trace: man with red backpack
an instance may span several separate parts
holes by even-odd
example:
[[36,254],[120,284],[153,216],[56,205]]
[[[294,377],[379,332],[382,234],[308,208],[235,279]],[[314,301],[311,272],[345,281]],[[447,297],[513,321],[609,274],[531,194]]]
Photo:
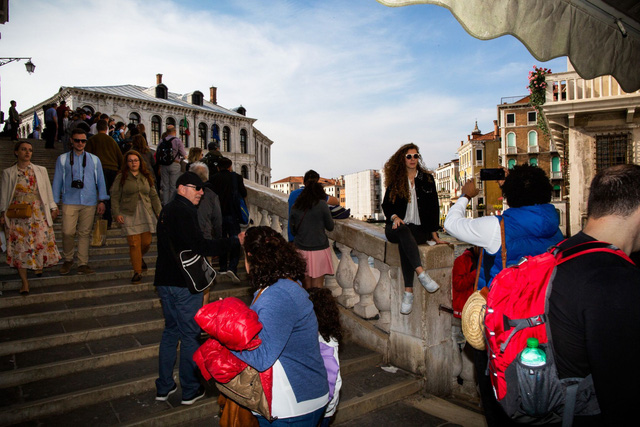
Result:
[[[466,207],[470,200],[479,193],[473,180],[466,182],[462,188],[462,194],[445,219],[444,227],[449,234],[462,241],[478,246],[483,249],[479,263],[478,290],[491,285],[491,281],[505,266],[517,263],[523,256],[541,254],[551,246],[561,241],[563,236],[559,228],[559,217],[551,202],[552,186],[544,171],[537,167],[525,164],[515,166],[510,170],[501,186],[503,195],[510,207],[500,216],[490,216],[471,219],[466,218]],[[486,420],[489,426],[505,426],[512,422],[497,402],[489,378],[486,374],[488,360],[486,351],[474,350],[474,356],[479,389]]]
[[553,343],[559,379],[575,377],[584,378],[591,374],[601,414],[589,417],[575,416],[574,425],[627,425],[636,416],[637,390],[640,379],[640,270],[625,255],[640,251],[640,166],[627,164],[612,167],[598,173],[591,184],[588,202],[588,217],[584,229],[561,244],[559,249],[566,251],[592,241],[606,242],[623,251],[622,255],[609,252],[598,252],[583,254],[561,264],[557,268],[548,302],[548,321]]

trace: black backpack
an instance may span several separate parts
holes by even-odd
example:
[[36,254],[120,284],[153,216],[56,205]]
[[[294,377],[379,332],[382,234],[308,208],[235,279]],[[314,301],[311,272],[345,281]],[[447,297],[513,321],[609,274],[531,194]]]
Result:
[[161,165],[167,166],[172,164],[177,156],[173,154],[172,140],[177,137],[173,137],[169,139],[163,139],[157,147],[156,154],[156,162]]
[[210,178],[214,175],[219,172],[219,165],[218,167],[219,162],[222,157],[221,155],[217,155],[212,152],[208,152],[201,161],[204,163],[208,166],[209,172],[209,176]]

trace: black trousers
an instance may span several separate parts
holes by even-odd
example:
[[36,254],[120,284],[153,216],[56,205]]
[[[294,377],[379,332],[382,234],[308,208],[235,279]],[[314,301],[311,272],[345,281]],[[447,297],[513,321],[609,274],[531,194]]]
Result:
[[[107,189],[107,194],[111,195],[110,190],[112,185],[118,173],[118,171],[107,169],[103,169],[104,176]],[[110,227],[112,223],[113,219],[111,209],[111,198],[105,202],[105,212],[103,216],[108,222],[108,227]]]
[[46,121],[45,124],[45,128],[43,133],[45,138],[45,148],[54,148],[55,141],[57,132],[56,125],[56,121]]
[[401,267],[405,284],[405,287],[413,287],[413,282],[415,269],[421,266],[421,262],[418,244],[424,244],[430,237],[428,233],[424,232],[420,226],[413,224],[404,224],[400,225],[395,229],[392,228],[392,224],[387,224],[385,228],[385,235],[390,243],[398,243],[401,263]]

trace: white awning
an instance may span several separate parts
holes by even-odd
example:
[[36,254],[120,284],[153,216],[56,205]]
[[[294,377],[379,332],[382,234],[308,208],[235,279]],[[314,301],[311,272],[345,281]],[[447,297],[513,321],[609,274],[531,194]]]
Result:
[[636,20],[639,12],[637,1],[615,0],[376,0],[382,4],[392,7],[422,4],[432,4],[448,8],[469,34],[476,38],[486,40],[509,34],[518,38],[538,61],[546,61],[561,56],[568,56],[575,69],[582,78],[590,79],[603,75],[613,75],[625,92],[630,93],[640,89],[640,23]]

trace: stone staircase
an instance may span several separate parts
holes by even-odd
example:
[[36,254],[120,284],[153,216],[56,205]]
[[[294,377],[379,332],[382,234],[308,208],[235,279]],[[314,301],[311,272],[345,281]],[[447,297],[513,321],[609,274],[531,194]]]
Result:
[[[97,273],[90,275],[77,275],[74,268],[67,276],[60,276],[57,267],[46,269],[40,278],[29,272],[31,295],[19,296],[20,283],[16,272],[7,266],[4,254],[0,255],[0,419],[0,425],[51,426],[61,425],[82,426],[118,425],[137,426],[218,426],[217,389],[207,383],[207,397],[190,406],[180,406],[181,392],[176,393],[166,402],[155,402],[155,380],[157,376],[157,354],[164,323],[160,303],[153,285],[156,258],[155,235],[151,251],[145,257],[149,269],[140,284],[130,284],[132,274],[126,241],[119,229],[110,229],[105,247],[90,248],[90,265]],[[339,409],[331,425],[350,426],[388,425],[443,425],[449,422],[462,425],[482,425],[483,417],[476,412],[437,398],[420,394],[424,380],[404,371],[385,367],[382,355],[347,339],[340,349],[343,384]],[[221,278],[211,290],[210,300],[234,295],[248,302],[251,294],[245,273],[241,272],[239,285]],[[34,142],[34,163],[47,167],[52,177],[56,157],[62,151],[42,149],[42,141]],[[0,139],[0,168],[10,166],[13,144]],[[59,219],[55,225],[57,242],[61,241]]]

